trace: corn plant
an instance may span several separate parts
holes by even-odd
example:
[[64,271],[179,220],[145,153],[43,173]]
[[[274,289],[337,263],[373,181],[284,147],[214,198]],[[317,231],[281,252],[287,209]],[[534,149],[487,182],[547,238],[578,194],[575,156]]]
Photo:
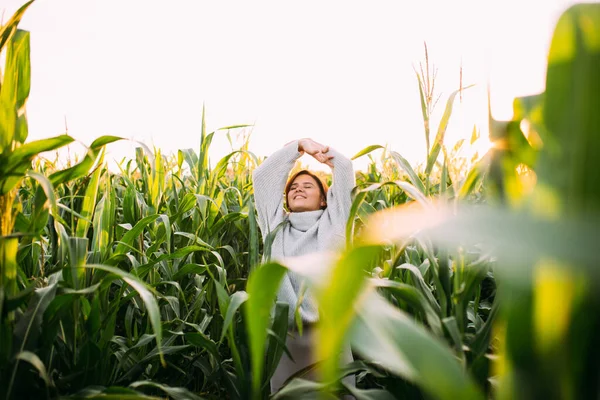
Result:
[[[300,373],[276,394],[273,398],[294,398],[305,393],[347,393],[359,398],[374,396],[385,398],[420,398],[429,395],[439,398],[480,398],[491,391],[489,356],[493,324],[498,310],[491,259],[477,247],[458,246],[453,249],[440,249],[425,237],[410,237],[400,243],[391,242],[385,238],[389,227],[382,228],[379,240],[363,239],[363,234],[370,232],[368,222],[374,216],[404,205],[415,204],[432,212],[439,201],[460,204],[480,190],[484,169],[478,163],[460,179],[451,180],[448,165],[453,162],[443,143],[454,100],[460,91],[451,94],[433,145],[429,146],[429,116],[433,106],[431,89],[425,88],[418,74],[422,98],[427,89],[429,101],[423,108],[423,114],[427,146],[427,165],[423,173],[418,174],[402,156],[379,145],[368,146],[353,157],[370,156],[371,163],[365,172],[358,172],[354,200],[346,231],[347,247],[345,252],[332,258],[325,255],[290,262],[286,266],[271,264],[264,265],[250,277],[248,315],[260,315],[263,320],[252,323],[250,332],[253,346],[254,398],[260,398],[259,384],[263,365],[264,333],[270,321],[265,311],[272,300],[279,280],[287,267],[311,280],[322,308],[318,349],[324,361],[322,383],[303,381]],[[339,371],[333,356],[345,340],[351,340],[357,362]],[[340,379],[350,373],[359,373],[358,388],[344,386]],[[330,270],[307,272],[305,265],[330,265]],[[432,173],[442,150],[445,156],[438,175]],[[373,158],[373,151],[383,149],[380,169]],[[385,317],[376,318],[383,310]],[[421,361],[421,351],[427,353]]]
[[[18,23],[33,0],[20,8],[0,30],[0,51],[6,51],[6,63],[0,88],[0,165],[0,317],[2,321],[0,355],[0,384],[2,397],[7,398],[38,393],[51,396],[56,386],[51,373],[47,368],[56,355],[51,342],[56,339],[57,329],[63,334],[58,341],[71,347],[67,353],[76,362],[80,356],[79,337],[86,334],[81,328],[83,321],[88,319],[91,311],[90,303],[82,296],[98,288],[99,283],[89,286],[91,281],[86,264],[87,239],[76,235],[85,236],[94,204],[86,197],[80,211],[81,222],[77,228],[66,221],[64,211],[72,215],[75,211],[73,203],[65,206],[56,195],[55,188],[85,175],[97,161],[104,146],[120,138],[105,136],[94,141],[82,161],[63,170],[53,171],[48,177],[32,169],[32,160],[38,153],[56,149],[72,142],[73,138],[67,135],[25,143],[28,135],[25,107],[30,88],[29,32],[17,29]],[[92,270],[113,272],[135,289],[150,309],[157,306],[146,287],[133,276],[98,265]],[[81,319],[65,327],[65,319],[54,323],[45,320],[44,315],[55,317],[60,315],[56,306],[60,304],[71,311],[71,318]],[[43,385],[31,384],[31,368],[43,379]],[[159,332],[158,319],[154,318],[154,329]],[[90,352],[81,355],[89,361]]]
[[[248,272],[258,265],[262,245],[256,222],[250,173],[259,161],[248,149],[248,141],[210,167],[209,150],[214,134],[225,134],[244,126],[235,126],[207,134],[202,120],[199,151],[180,150],[176,158],[163,156],[159,149],[138,148],[135,159],[122,163],[120,174],[110,174],[104,166],[102,148],[119,138],[107,136],[93,142],[81,163],[57,172],[40,163],[28,174],[36,179],[14,181],[19,193],[14,229],[21,234],[16,243],[17,292],[4,301],[15,315],[15,324],[6,326],[6,336],[16,337],[19,353],[7,356],[2,372],[6,397],[72,395],[76,397],[123,396],[142,398],[166,394],[175,398],[231,398],[268,397],[268,382],[285,348],[287,305],[276,305],[273,318],[259,318],[253,312],[257,298],[249,295],[258,284],[246,283]],[[364,190],[374,198],[362,203],[364,218],[375,211],[407,201],[410,187],[400,184],[395,187],[383,185],[383,190]],[[360,363],[352,368],[385,380],[385,374],[371,365]],[[268,334],[259,348],[254,341],[257,322]],[[384,180],[375,167],[371,168],[370,182]],[[285,390],[293,395],[303,388],[292,381]],[[395,252],[386,247],[377,252],[382,259]],[[334,349],[342,336],[333,331]],[[264,363],[258,364],[257,351],[263,351]]]
[[[598,68],[599,6],[583,3],[567,10],[558,22],[549,55],[546,94],[516,101],[516,118],[528,118],[545,146],[537,152],[520,129],[521,119],[502,124],[496,121],[494,136],[505,141],[491,153],[490,181],[500,200],[494,208],[434,205],[417,196],[413,206],[374,213],[354,243],[355,248],[340,257],[346,273],[354,270],[349,254],[392,243],[404,248],[402,257],[411,257],[407,247],[413,240],[426,243],[421,247],[429,262],[419,268],[403,266],[416,275],[415,286],[427,285],[427,281],[419,279],[420,270],[438,263],[437,276],[433,275],[434,295],[423,302],[411,301],[407,290],[398,298],[409,304],[430,304],[417,307],[433,332],[440,328],[435,317],[440,306],[442,316],[451,311],[454,315],[442,319],[442,328],[457,345],[451,354],[468,363],[470,379],[449,372],[461,370],[442,357],[425,351],[437,351],[439,344],[416,345],[427,336],[423,331],[417,334],[406,317],[368,287],[395,287],[398,293],[407,287],[391,282],[363,284],[363,288],[346,309],[326,295],[338,284],[327,280],[320,292],[333,323],[324,321],[321,334],[335,337],[336,325],[343,325],[344,311],[356,314],[356,322],[349,335],[357,351],[386,369],[416,384],[432,396],[439,398],[482,398],[482,388],[501,398],[585,398],[597,395],[598,357],[592,349],[598,347],[593,331],[597,325],[597,254],[595,250],[598,235],[597,172],[592,160],[598,149]],[[451,280],[459,284],[449,303],[440,297],[449,285],[442,264],[453,249],[479,248],[482,255],[493,255],[494,270],[499,286],[500,303],[495,303],[483,325],[472,312],[481,304],[482,287],[466,312],[475,327],[471,337],[460,335],[459,311],[465,304],[462,295],[487,272],[490,257],[477,258],[470,263],[465,255],[454,256]],[[538,180],[533,190],[514,183],[524,171],[520,165],[525,163],[535,170]],[[334,382],[336,367],[332,363],[324,386],[311,385],[313,390],[323,390]],[[363,269],[375,270],[366,259],[358,269],[355,285],[364,277]],[[351,278],[335,275],[339,265],[335,261],[329,275],[347,282]],[[497,339],[493,354],[488,354],[493,330]],[[429,241],[438,247],[437,256],[429,256]],[[471,378],[480,382],[480,389],[472,385]],[[290,264],[298,273],[307,271]],[[440,365],[446,365],[441,373],[435,371]]]
[[[522,100],[520,105],[526,111],[517,116],[528,120],[544,144],[534,161],[537,184],[532,192],[524,192],[524,207],[538,225],[548,224],[554,240],[562,244],[551,247],[548,243],[540,248],[523,275],[523,283],[510,279],[511,293],[506,294],[505,326],[502,330],[504,353],[501,371],[502,383],[500,398],[526,398],[532,393],[547,398],[587,398],[597,396],[598,359],[593,349],[597,348],[594,330],[598,323],[597,269],[598,259],[594,243],[598,235],[599,175],[594,163],[595,155],[600,149],[600,117],[596,111],[600,103],[600,73],[597,66],[600,61],[600,47],[596,44],[600,34],[600,6],[596,4],[580,4],[570,8],[559,19],[552,40],[549,54],[545,94]],[[548,232],[535,232],[539,240],[548,239]],[[577,239],[569,234],[574,228],[581,236]]]
[[[278,399],[353,394],[357,399],[525,397],[573,398],[592,397],[598,369],[593,332],[598,323],[594,251],[597,175],[591,167],[596,145],[598,92],[597,5],[572,7],[560,21],[552,45],[546,94],[515,100],[515,121],[492,121],[492,139],[501,143],[477,164],[465,166],[443,142],[457,92],[451,94],[435,137],[430,141],[430,116],[437,99],[428,55],[418,74],[428,157],[422,171],[413,167],[399,154],[374,144],[355,154],[372,160],[366,171],[357,173],[357,185],[347,229],[347,248],[339,254],[315,254],[283,264],[259,264],[263,246],[257,226],[252,194],[251,170],[261,161],[249,151],[249,138],[220,160],[209,160],[211,142],[215,135],[230,135],[247,127],[234,125],[207,134],[203,110],[199,149],[183,149],[173,156],[140,145],[134,160],[124,160],[117,175],[106,170],[103,147],[120,138],[105,136],[93,142],[80,162],[58,171],[34,156],[73,141],[66,135],[27,144],[24,107],[29,89],[28,34],[15,28],[30,2],[18,11],[2,29],[0,37],[7,56],[0,94],[2,101],[0,172],[2,211],[0,294],[0,397],[5,398],[71,398]],[[269,396],[269,381],[286,346],[288,304],[274,304],[277,285],[286,268],[306,276],[323,308],[316,350],[322,357],[320,382],[305,381],[298,373],[276,394]],[[339,369],[334,354],[349,340],[357,361]],[[357,387],[348,387],[341,378],[356,373]],[[522,120],[527,120],[533,131],[525,138]],[[486,204],[502,207],[491,211],[482,206],[482,193]],[[537,186],[523,178],[536,174]],[[372,156],[382,149],[378,162]]]

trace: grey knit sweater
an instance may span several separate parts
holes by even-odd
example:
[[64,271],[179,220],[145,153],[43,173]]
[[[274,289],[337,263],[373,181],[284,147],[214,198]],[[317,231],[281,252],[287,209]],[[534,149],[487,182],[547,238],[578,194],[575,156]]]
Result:
[[[253,185],[259,225],[263,239],[285,221],[283,228],[276,234],[271,250],[271,259],[285,264],[285,258],[303,255],[318,251],[333,250],[343,247],[345,240],[345,227],[351,205],[351,192],[355,184],[355,180],[352,161],[330,147],[329,153],[333,155],[333,183],[327,194],[327,208],[323,210],[286,213],[283,205],[285,185],[291,170],[301,154],[298,150],[298,142],[294,141],[271,155],[253,173]],[[291,327],[294,321],[294,314],[302,286],[302,279],[295,273],[288,271],[281,284],[277,296],[278,301],[284,301],[290,305],[289,322]],[[309,290],[306,290],[299,310],[303,323],[312,323],[318,321],[318,311],[316,303]]]

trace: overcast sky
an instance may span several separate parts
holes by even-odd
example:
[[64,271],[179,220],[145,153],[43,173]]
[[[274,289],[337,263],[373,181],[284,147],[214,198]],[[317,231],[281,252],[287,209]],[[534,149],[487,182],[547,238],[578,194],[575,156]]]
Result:
[[[439,118],[449,94],[459,86],[459,71],[462,62],[464,83],[478,85],[464,93],[462,103],[457,105],[448,136],[449,144],[470,135],[474,123],[485,132],[485,87],[490,80],[495,117],[509,119],[513,97],[539,92],[544,88],[546,56],[555,21],[573,0],[436,1],[291,1],[125,0],[38,0],[29,9],[20,27],[31,31],[32,59],[32,89],[28,105],[30,140],[64,133],[66,116],[70,135],[87,144],[100,135],[109,134],[140,140],[169,152],[181,148],[198,147],[202,105],[206,106],[208,130],[235,124],[254,124],[250,149],[260,156],[266,156],[294,138],[311,137],[334,147],[350,156],[371,144],[388,145],[414,163],[422,161],[425,151],[418,88],[413,66],[423,59],[423,42],[427,41],[431,61],[438,67],[437,88],[442,97],[437,109]],[[133,143],[110,146],[110,158],[133,156]],[[222,134],[214,144],[212,160],[227,153],[228,143]],[[23,1],[1,0],[5,21]]]

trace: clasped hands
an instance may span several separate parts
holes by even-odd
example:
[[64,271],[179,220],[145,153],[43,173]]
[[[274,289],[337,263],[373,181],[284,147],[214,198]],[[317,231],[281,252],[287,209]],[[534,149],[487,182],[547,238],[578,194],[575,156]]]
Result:
[[331,160],[333,159],[333,155],[328,153],[329,151],[329,146],[323,145],[309,138],[305,138],[298,140],[298,151],[302,154],[306,153],[310,155],[318,161],[327,165],[333,168],[333,164]]

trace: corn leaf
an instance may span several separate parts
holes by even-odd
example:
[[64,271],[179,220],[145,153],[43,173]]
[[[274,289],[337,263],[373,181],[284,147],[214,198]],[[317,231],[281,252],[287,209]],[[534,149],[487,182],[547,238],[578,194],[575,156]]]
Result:
[[74,140],[71,136],[64,134],[55,137],[28,142],[17,148],[13,151],[7,161],[6,165],[1,168],[9,172],[18,165],[25,163],[30,164],[33,157],[37,156],[40,153],[57,149],[73,142]]
[[394,182],[389,182],[394,184],[403,190],[412,198],[417,201],[422,205],[428,208],[431,206],[430,202],[420,189],[409,183],[404,181],[396,181]]
[[142,387],[150,387],[158,389],[170,396],[174,400],[202,400],[203,397],[198,396],[186,389],[182,387],[172,387],[167,385],[154,382],[150,381],[136,381],[128,386],[135,389]]
[[353,347],[358,353],[388,370],[418,385],[435,399],[483,399],[484,397],[477,387],[468,377],[460,364],[446,345],[434,337],[405,314],[392,306],[374,291],[370,291],[362,303],[351,335]]
[[239,308],[248,298],[248,294],[243,291],[238,291],[231,296],[224,320],[221,335],[219,340],[222,341],[233,320],[234,315]]
[[358,213],[360,207],[367,195],[369,190],[374,190],[373,184],[370,188],[364,189],[355,194],[353,199],[348,218],[346,225],[345,233],[346,239],[346,247],[349,248],[351,247],[354,241],[354,233],[355,223]]
[[386,390],[378,389],[359,389],[351,385],[347,385],[343,384],[347,391],[357,400],[394,400],[395,398],[391,393]]
[[[52,183],[48,179],[47,177],[37,172],[33,171],[29,171],[27,175],[36,180],[39,184],[43,192],[37,192],[36,195],[42,199],[46,198],[49,204],[52,216],[58,216],[58,204]],[[46,201],[43,202],[46,203]]]
[[365,272],[374,266],[374,261],[381,251],[380,246],[366,246],[352,249],[343,254],[341,258],[336,261],[330,273],[326,274],[324,278],[325,286],[317,291],[317,300],[320,307],[321,315],[318,327],[319,340],[316,346],[317,355],[319,360],[323,360],[323,379],[327,382],[335,381],[338,371],[338,355],[341,351],[349,328],[353,320],[356,308],[361,299],[361,292],[366,282],[366,276]]
[[253,399],[260,399],[261,385],[263,375],[264,357],[265,346],[267,337],[267,329],[269,325],[270,317],[270,311],[273,305],[280,282],[285,273],[285,268],[277,263],[267,263],[257,268],[249,277],[247,287],[248,298],[245,310],[245,315],[248,326],[248,331],[250,342],[250,347],[252,371],[252,387]]
[[[274,319],[273,317],[272,333],[269,337],[267,342],[266,353],[265,368],[266,378],[266,385],[275,372],[282,355],[284,351],[288,351],[285,346],[288,330],[288,326],[289,304],[282,302],[277,302],[275,308]],[[291,358],[291,355],[287,355]]]
[[25,104],[30,92],[31,77],[30,54],[30,37],[29,32],[17,29],[12,35],[8,43],[8,49],[6,57],[6,66],[3,72],[2,83],[0,87],[0,153],[4,152],[7,148],[10,149],[12,143],[23,143],[27,137],[27,123],[25,115]]
[[187,341],[197,347],[206,349],[219,363],[221,357],[220,357],[218,349],[217,344],[201,332],[191,332],[185,334],[186,341]]
[[[327,387],[326,384],[303,379],[301,378],[294,378],[287,384],[280,389],[271,399],[274,400],[282,400],[319,398],[319,393]],[[326,396],[322,398],[328,399]]]
[[455,189],[458,193],[458,199],[464,199],[476,190],[480,185],[484,177],[484,172],[485,160],[482,161],[474,165],[469,171],[465,180],[460,183],[460,187]]
[[113,255],[114,256],[121,254],[125,254],[129,248],[133,246],[135,240],[141,235],[148,225],[154,222],[159,216],[158,214],[153,214],[142,219],[131,229],[122,237],[117,246]]
[[[102,172],[102,168],[98,167],[91,176],[86,189],[80,213],[82,218],[78,219],[76,230],[76,236],[83,238],[87,236],[87,232],[89,228],[90,221],[93,217],[94,210],[97,202],[98,191],[100,182],[100,177]],[[102,165],[104,158],[104,150],[102,150],[99,159],[99,164]]]
[[[428,300],[422,292],[431,293],[428,289],[423,287],[421,281],[419,289],[410,285],[392,280],[382,279],[372,279],[371,282],[375,287],[384,288],[393,293],[395,297],[404,301],[412,307],[422,313],[433,332],[440,337],[443,337],[442,324],[439,315],[431,304],[431,299]],[[415,274],[415,270],[411,273]]]
[[14,331],[16,340],[15,345],[19,352],[29,349],[35,349],[37,339],[42,330],[43,315],[46,309],[55,296],[57,288],[57,283],[55,282],[46,287],[35,290],[34,294],[29,303],[27,311],[23,315],[18,321]]
[[424,195],[426,195],[426,190],[424,184],[413,169],[409,162],[403,157],[398,153],[392,150],[391,154],[393,158],[398,164],[408,175],[409,179],[416,188]]
[[600,210],[600,170],[597,166],[597,156],[600,151],[600,112],[600,45],[600,4],[579,4],[568,9],[559,19],[550,47],[543,111],[545,125],[551,137],[546,139],[554,144],[553,149],[542,152],[537,173],[541,183],[550,187],[561,195],[558,198],[567,212],[572,213],[592,212],[597,214]]
[[249,234],[249,243],[248,262],[250,273],[252,272],[259,263],[259,243],[260,233],[257,220],[256,211],[253,199],[248,199],[248,212]]
[[86,388],[79,391],[73,395],[66,397],[62,397],[62,399],[69,400],[92,399],[121,400],[162,400],[162,397],[157,397],[149,396],[131,389],[114,386],[107,388],[99,386],[93,386]]
[[118,268],[97,264],[89,264],[84,266],[85,268],[92,269],[96,269],[108,272],[115,275],[129,285],[138,293],[146,308],[147,315],[156,338],[157,345],[157,349],[162,365],[166,366],[162,350],[162,332],[161,319],[158,304],[153,294],[143,281],[138,278]]
[[113,240],[113,234],[115,222],[116,206],[116,197],[115,192],[111,189],[110,180],[106,180],[106,184],[104,194],[95,207],[94,220],[94,224],[92,250],[93,253],[101,253],[101,258],[99,259],[103,262],[107,260],[112,250],[111,244]]
[[106,135],[108,136],[103,136],[95,140],[90,146],[84,159],[79,163],[69,168],[58,171],[50,175],[51,182],[56,186],[62,183],[87,175],[90,169],[96,161],[100,150],[106,145],[123,139],[119,137]]
[[469,88],[474,85],[471,85],[452,92],[447,101],[445,110],[440,121],[435,139],[428,158],[425,173],[428,177],[432,170],[432,169],[435,164],[444,142],[445,134],[452,114],[453,106],[456,95]]
[[0,163],[0,194],[5,194],[16,186],[31,167],[31,162],[32,158],[42,152],[53,150],[61,147],[72,142],[74,139],[66,135],[61,135],[57,137],[35,141],[25,144],[17,148],[14,152],[0,155],[0,159],[3,163]]
[[422,116],[424,124],[425,137],[426,141],[426,145],[427,155],[430,151],[430,129],[429,114],[426,103],[425,96],[423,88],[424,88],[423,82],[420,74],[415,70],[418,81],[419,92],[421,108]]
[[23,351],[19,353],[14,357],[18,360],[25,361],[32,365],[38,372],[40,376],[44,381],[47,386],[51,386],[52,382],[50,377],[47,372],[46,368],[44,364],[36,354],[28,351]]
[[34,2],[34,0],[30,0],[20,7],[12,16],[7,22],[0,27],[0,52],[3,50],[5,45],[11,37],[16,31],[19,23],[28,7]]
[[370,153],[375,150],[384,148],[384,146],[378,145],[370,145],[360,151],[351,158],[351,160],[354,160],[362,156]]

